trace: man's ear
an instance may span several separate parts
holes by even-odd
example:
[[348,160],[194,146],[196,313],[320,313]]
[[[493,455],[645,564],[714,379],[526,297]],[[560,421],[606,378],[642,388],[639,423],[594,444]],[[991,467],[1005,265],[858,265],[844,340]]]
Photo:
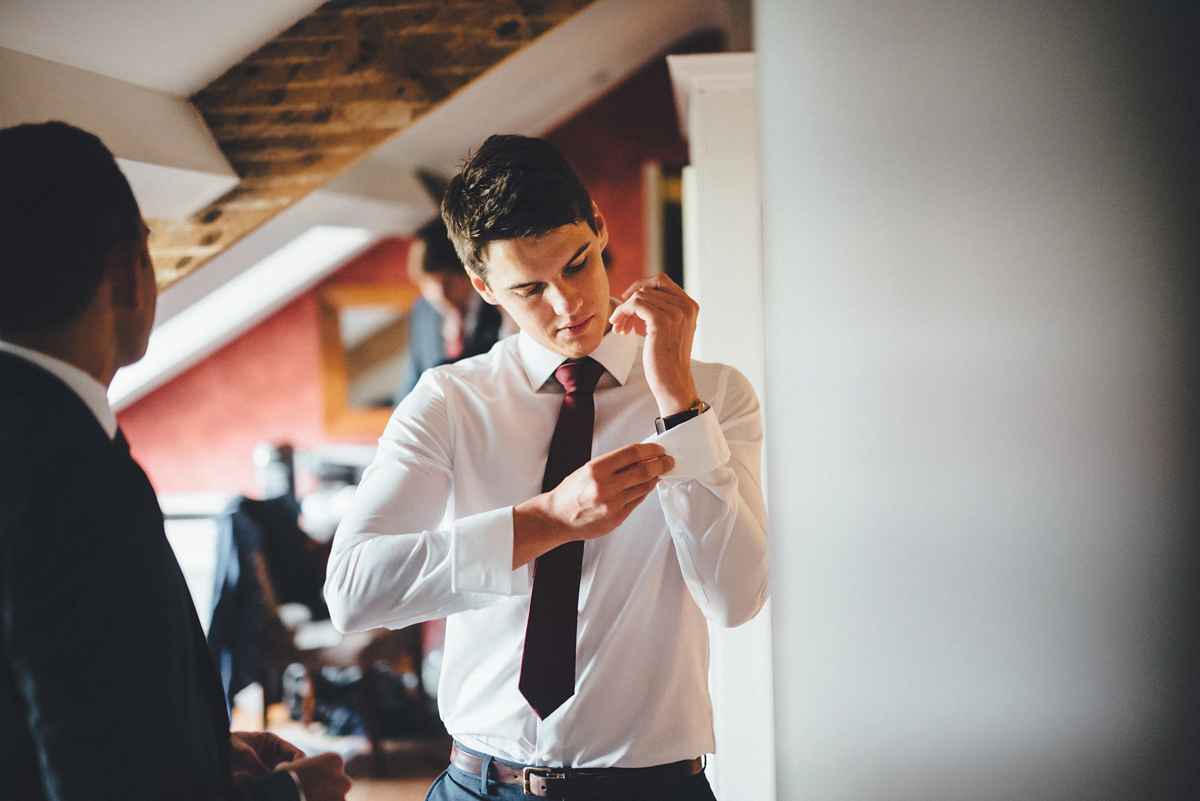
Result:
[[139,294],[138,268],[139,264],[135,243],[128,241],[122,241],[113,246],[107,253],[105,268],[111,289],[113,307],[121,309],[136,308]]
[[139,310],[152,300],[148,292],[157,291],[153,281],[147,281],[143,272],[152,269],[142,243],[136,240],[129,240],[116,243],[107,254],[105,268],[112,291],[112,301],[114,309]]
[[495,298],[485,280],[468,268],[467,272],[470,277],[472,285],[482,298],[488,303],[492,305],[499,305],[497,299]]
[[594,202],[592,203],[593,213],[598,241],[599,249],[602,250],[607,246],[608,240],[608,233],[605,219]]

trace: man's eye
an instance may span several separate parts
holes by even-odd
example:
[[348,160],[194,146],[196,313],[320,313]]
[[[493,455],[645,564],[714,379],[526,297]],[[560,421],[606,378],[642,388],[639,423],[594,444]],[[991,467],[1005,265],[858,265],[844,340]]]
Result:
[[580,262],[576,264],[572,264],[565,268],[564,272],[569,275],[579,273],[586,265],[586,260]]
[[542,288],[541,285],[534,285],[532,286],[522,287],[516,290],[516,294],[520,297],[530,297],[540,293]]

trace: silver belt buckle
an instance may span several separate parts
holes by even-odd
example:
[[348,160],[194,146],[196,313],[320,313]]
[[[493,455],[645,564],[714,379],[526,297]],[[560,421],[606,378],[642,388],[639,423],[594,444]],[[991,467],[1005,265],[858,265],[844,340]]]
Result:
[[[566,778],[565,772],[555,771],[549,768],[529,767],[522,768],[522,783],[523,791],[526,795],[547,797],[550,789],[549,782],[557,780],[562,780]],[[530,780],[535,776],[542,778],[546,781],[545,793],[541,793],[535,792]]]

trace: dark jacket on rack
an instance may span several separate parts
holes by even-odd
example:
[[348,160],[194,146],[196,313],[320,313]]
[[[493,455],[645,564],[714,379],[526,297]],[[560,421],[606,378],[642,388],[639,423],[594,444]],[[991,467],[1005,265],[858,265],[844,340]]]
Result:
[[217,520],[217,563],[213,613],[208,634],[209,646],[219,669],[226,696],[230,700],[241,689],[260,678],[257,674],[259,647],[267,612],[260,581],[256,575],[255,559],[260,557],[277,604],[298,603],[307,606],[314,621],[328,619],[328,612],[322,595],[323,575],[317,560],[307,547],[307,536],[299,526],[299,505],[292,496],[285,495],[264,500],[237,497]]

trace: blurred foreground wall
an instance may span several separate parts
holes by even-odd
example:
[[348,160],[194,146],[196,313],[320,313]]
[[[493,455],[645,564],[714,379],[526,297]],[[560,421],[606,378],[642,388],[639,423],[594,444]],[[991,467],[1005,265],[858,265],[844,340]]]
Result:
[[1200,140],[1197,58],[1200,11],[1191,3],[761,0],[754,8],[762,106],[769,464],[771,482],[779,798],[811,801],[1196,798],[1200,788],[1194,773],[1197,669],[1196,424],[1197,247]]

